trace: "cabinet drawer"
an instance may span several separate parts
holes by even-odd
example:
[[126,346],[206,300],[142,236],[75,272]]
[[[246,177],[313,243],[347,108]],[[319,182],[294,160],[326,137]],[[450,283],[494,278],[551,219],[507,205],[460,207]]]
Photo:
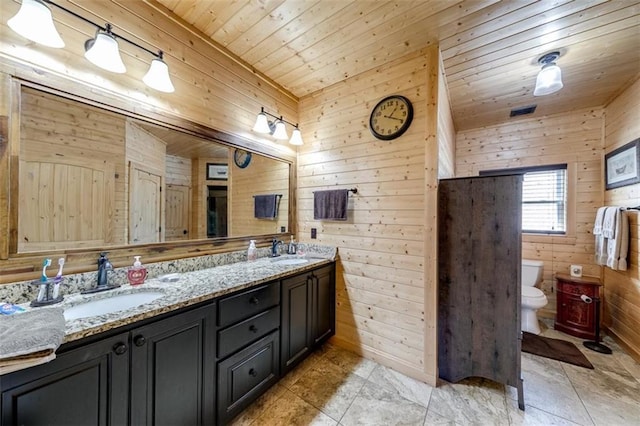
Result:
[[278,304],[280,299],[280,287],[279,282],[264,285],[244,291],[222,299],[218,303],[218,326],[224,327],[254,315],[269,308]]
[[280,315],[280,310],[278,306],[269,310],[256,315],[237,324],[218,332],[218,358],[223,358],[241,348],[279,327]]
[[218,364],[218,424],[225,424],[247,406],[275,382],[278,378],[279,352],[279,333],[275,331],[255,343]]
[[580,296],[584,294],[590,297],[596,297],[598,293],[598,287],[594,285],[582,284],[575,284],[558,281],[558,292]]

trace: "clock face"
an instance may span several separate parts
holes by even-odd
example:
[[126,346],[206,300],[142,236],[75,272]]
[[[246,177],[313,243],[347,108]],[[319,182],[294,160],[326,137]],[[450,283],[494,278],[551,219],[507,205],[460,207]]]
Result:
[[240,168],[246,168],[250,163],[252,156],[253,155],[249,152],[241,149],[236,149],[234,152],[234,161],[236,165]]
[[370,129],[372,133],[376,138],[384,140],[390,140],[398,137],[404,133],[410,125],[413,117],[413,110],[411,102],[403,96],[395,95],[383,99],[374,107],[371,113],[369,123]]

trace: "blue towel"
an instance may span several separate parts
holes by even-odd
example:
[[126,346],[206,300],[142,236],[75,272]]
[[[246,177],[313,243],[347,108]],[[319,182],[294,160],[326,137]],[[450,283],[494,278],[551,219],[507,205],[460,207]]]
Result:
[[348,189],[338,190],[316,191],[314,194],[314,220],[332,220],[347,221]]
[[254,195],[254,217],[258,219],[274,219],[277,217],[279,200],[280,194],[269,194],[265,195]]

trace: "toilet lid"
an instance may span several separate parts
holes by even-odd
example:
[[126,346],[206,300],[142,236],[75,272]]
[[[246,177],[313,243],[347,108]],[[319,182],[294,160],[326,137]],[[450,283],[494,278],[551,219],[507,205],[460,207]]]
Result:
[[546,297],[544,294],[544,292],[537,288],[533,287],[523,286],[522,289],[522,295],[523,297],[532,298],[542,298]]

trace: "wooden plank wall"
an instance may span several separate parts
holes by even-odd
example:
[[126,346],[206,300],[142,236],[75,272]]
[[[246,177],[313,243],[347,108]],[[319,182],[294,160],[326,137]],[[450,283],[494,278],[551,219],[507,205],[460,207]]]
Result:
[[482,170],[564,163],[568,163],[570,216],[575,219],[569,219],[570,228],[566,237],[523,235],[522,257],[544,261],[544,283],[542,287],[550,302],[540,313],[545,316],[554,317],[556,302],[553,274],[557,272],[568,272],[571,264],[583,265],[583,275],[600,276],[602,270],[594,262],[594,241],[591,233],[597,208],[603,204],[602,183],[602,169],[604,112],[602,108],[595,108],[531,119],[518,119],[499,125],[458,132],[456,140],[456,176],[475,176]]
[[[295,162],[295,151],[287,144],[253,134],[251,129],[261,106],[291,122],[298,122],[298,100],[282,88],[221,49],[205,36],[192,29],[161,6],[140,1],[109,0],[92,2],[59,0],[59,4],[96,22],[111,22],[115,31],[153,50],[162,49],[177,92],[165,94],[146,87],[141,80],[147,69],[151,58],[138,49],[125,43],[119,45],[127,70],[126,74],[115,74],[99,69],[84,58],[84,41],[95,36],[95,28],[63,12],[54,11],[54,20],[66,44],[66,48],[56,49],[40,46],[21,37],[8,28],[5,19],[0,20],[0,119],[19,106],[11,104],[12,77],[17,77],[102,103],[156,118],[165,114],[244,138],[240,146]],[[139,250],[147,262],[215,253],[246,247],[246,241],[228,241],[213,245],[205,242],[182,247],[144,247]],[[0,244],[0,282],[35,278],[43,257],[11,256],[8,241],[2,237]],[[9,164],[18,159],[18,152],[9,148],[18,144],[9,139],[9,144],[0,143],[0,230],[4,234],[10,231],[9,190]],[[57,254],[66,256],[65,270],[70,273],[95,269],[96,250]],[[16,14],[21,2],[9,0],[0,2],[0,16],[8,18]],[[113,265],[130,264],[127,248],[110,251]],[[258,238],[260,244],[266,244],[266,239]],[[2,132],[11,132],[3,125]],[[123,169],[118,176],[125,176]]]
[[[434,319],[435,304],[425,307],[425,158],[427,149],[427,86],[429,77],[438,78],[437,46],[435,55],[422,51],[380,68],[351,78],[302,99],[300,104],[301,122],[305,144],[299,151],[297,175],[298,179],[298,239],[306,242],[333,245],[339,248],[340,261],[337,270],[337,330],[335,342],[411,376],[434,384],[437,374],[433,357],[425,364],[425,347],[429,346],[435,354],[435,323],[425,324],[425,311]],[[410,98],[414,107],[414,120],[407,132],[398,139],[387,141],[375,140],[368,128],[369,113],[378,101],[391,94],[400,94]],[[349,197],[347,222],[313,220],[313,192],[317,190],[358,188],[358,193]],[[437,169],[437,142],[433,136],[431,149]],[[310,239],[311,228],[317,228],[317,240]],[[435,73],[429,73],[429,60],[434,61]]]
[[[627,271],[614,271],[609,268],[604,267],[604,323],[608,330],[618,338],[640,363],[640,222],[639,213],[630,211],[628,215],[630,224],[630,248]],[[605,108],[605,149],[607,153],[627,143],[640,137],[640,80],[638,80]],[[630,207],[640,205],[640,183],[611,190],[605,191],[605,204]]]
[[[253,155],[249,166],[243,169],[232,165],[230,169],[231,176],[230,201],[230,235],[247,235],[279,233],[282,226],[288,233],[289,201],[289,165],[263,156]],[[265,219],[255,219],[254,214],[254,195],[266,195],[269,194],[281,194],[278,215],[275,220]]]
[[448,88],[444,71],[444,65],[440,62],[439,71],[440,69],[440,76],[438,80],[438,122],[437,126],[438,136],[438,179],[451,178],[455,176],[455,144],[456,134],[451,107]]

